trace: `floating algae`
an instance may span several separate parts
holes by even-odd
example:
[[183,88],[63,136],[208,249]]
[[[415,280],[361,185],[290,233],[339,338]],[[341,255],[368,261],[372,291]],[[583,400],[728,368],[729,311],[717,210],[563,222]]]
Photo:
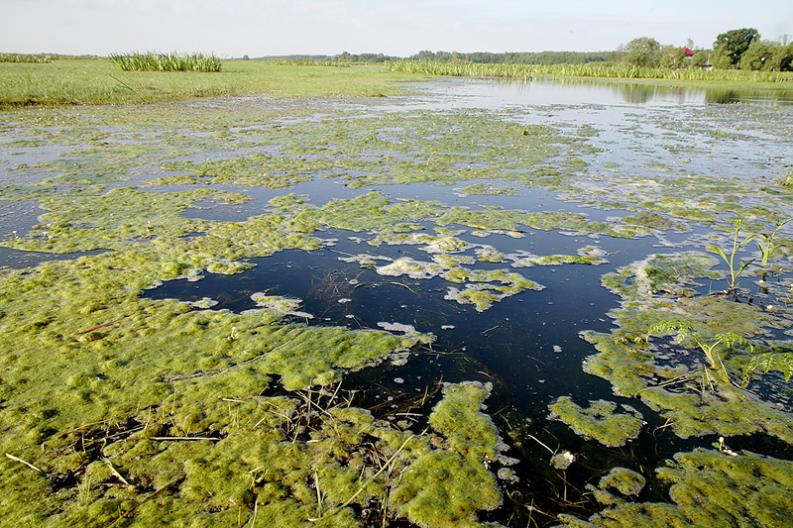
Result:
[[518,268],[524,268],[536,266],[557,266],[570,264],[591,265],[599,265],[608,262],[604,257],[604,253],[596,247],[589,246],[580,249],[577,255],[535,255],[527,251],[522,250],[517,252],[505,255],[504,258],[510,261],[512,266]]
[[619,327],[610,334],[583,332],[583,337],[595,346],[598,353],[585,360],[584,371],[610,380],[616,395],[640,398],[667,419],[674,432],[683,438],[717,433],[726,436],[764,431],[789,442],[793,441],[793,415],[765,401],[731,381],[731,377],[741,380],[752,367],[753,354],[738,354],[719,362],[719,367],[725,369],[726,377],[713,373],[711,365],[697,366],[681,352],[662,359],[652,337],[669,335],[668,323],[682,321],[702,346],[716,347],[724,335],[729,334],[761,342],[768,328],[786,328],[786,322],[757,306],[738,302],[719,295],[697,295],[691,287],[697,277],[715,277],[712,258],[695,252],[669,255],[654,255],[603,277],[603,285],[623,297],[622,306],[610,313]]
[[[592,514],[589,491],[603,506],[611,506],[592,522],[601,525],[651,525],[652,513],[680,510],[685,522],[678,525],[750,524],[755,511],[790,510],[781,492],[791,483],[768,484],[768,469],[746,466],[752,477],[727,479],[703,461],[697,468],[711,480],[691,485],[692,505],[713,495],[712,482],[724,482],[735,503],[753,503],[719,517],[693,517],[693,506],[672,492],[672,504],[637,506],[641,475],[617,467],[596,472],[597,489],[579,482],[592,468],[588,443],[587,452],[557,454],[567,490],[577,495],[563,504],[531,472],[518,490],[494,428],[480,407],[484,397],[474,385],[447,385],[425,433],[402,419],[398,428],[332,395],[345,372],[405,358],[414,347],[433,341],[430,333],[402,332],[403,326],[389,326],[391,332],[322,327],[329,313],[312,305],[309,311],[321,316],[304,326],[282,315],[302,311],[295,297],[311,298],[287,287],[271,307],[240,314],[212,310],[212,303],[145,299],[141,292],[169,279],[216,280],[212,273],[235,274],[284,249],[313,251],[333,244],[322,232],[377,247],[379,255],[355,255],[363,267],[386,267],[409,254],[415,271],[449,283],[446,295],[484,309],[530,282],[530,272],[554,294],[561,265],[601,264],[607,255],[591,246],[561,242],[545,254],[535,248],[559,233],[587,237],[608,249],[615,261],[642,259],[607,276],[603,284],[622,299],[611,315],[618,327],[584,336],[597,347],[585,370],[607,379],[619,395],[641,398],[648,421],[670,421],[657,431],[662,450],[669,435],[759,434],[743,444],[764,445],[768,433],[790,440],[790,417],[785,407],[770,402],[793,371],[784,332],[790,332],[790,230],[781,231],[766,278],[758,267],[747,268],[748,282],[759,276],[759,292],[739,290],[740,303],[723,295],[705,295],[709,279],[720,288],[723,275],[706,254],[633,254],[652,240],[627,244],[624,239],[652,235],[669,247],[726,243],[722,230],[741,214],[752,233],[766,232],[790,206],[790,193],[779,183],[778,167],[766,178],[768,161],[788,158],[774,143],[784,146],[791,135],[785,112],[755,107],[767,122],[739,107],[714,116],[697,104],[678,120],[677,111],[621,112],[618,126],[598,136],[591,126],[525,125],[572,111],[576,120],[605,108],[552,105],[499,111],[380,111],[375,104],[260,99],[211,100],[198,104],[76,109],[0,115],[2,135],[25,137],[7,149],[32,149],[1,162],[0,200],[41,199],[47,214],[32,232],[3,245],[64,255],[76,248],[109,250],[73,262],[44,264],[26,270],[0,270],[0,449],[18,459],[2,457],[1,523],[15,526],[366,526],[410,522],[419,526],[493,526],[480,520],[478,515],[502,502],[495,474],[506,477],[510,499],[503,511],[483,513],[481,519],[506,521],[514,502],[516,515],[509,525],[543,524],[540,512]],[[740,333],[752,345],[714,348],[729,376],[721,380],[697,344],[660,330],[685,325],[707,347],[727,331]],[[442,360],[449,342],[493,317],[445,306],[442,322],[454,322],[438,350]],[[724,152],[714,139],[757,143],[747,156],[718,162]],[[433,318],[403,310],[370,320],[409,322],[432,331]],[[573,358],[580,351],[565,337],[555,335],[539,349],[565,346],[559,362]],[[562,198],[601,209],[623,209],[606,213],[553,202],[537,186],[558,192]],[[358,195],[336,184],[368,189],[370,185],[427,182]],[[278,196],[265,205],[270,189],[309,189],[317,205],[304,195]],[[639,153],[641,132],[660,137],[664,148]],[[385,372],[385,378],[405,380],[398,388],[413,392],[414,372]],[[480,201],[514,208],[480,206],[453,194],[490,195]],[[158,189],[158,185],[222,185],[222,190],[195,187]],[[513,263],[536,265],[524,276],[509,269]],[[247,221],[208,221],[224,211]],[[747,168],[745,179],[721,173],[728,162],[736,173]],[[221,206],[207,216],[198,210],[207,203]],[[491,368],[499,362],[495,352],[484,362]],[[626,146],[615,132],[638,140]],[[502,307],[509,321],[517,304]],[[618,513],[635,506],[641,517]],[[689,141],[672,140],[684,128]],[[524,393],[536,392],[530,375]],[[535,326],[525,319],[528,340]],[[747,130],[739,137],[732,120]],[[656,498],[658,481],[646,492]]]
[[476,511],[481,510],[493,510],[501,504],[501,497],[495,476],[486,467],[485,463],[489,461],[510,462],[500,453],[504,448],[493,422],[482,412],[481,407],[491,390],[491,386],[478,383],[446,384],[443,391],[444,397],[429,416],[430,427],[445,438],[442,449],[435,449],[421,456],[407,468],[391,496],[393,506],[412,522],[422,527],[497,526],[489,523],[481,524],[476,521]]
[[510,187],[504,187],[490,184],[478,183],[479,184],[474,184],[463,187],[459,187],[454,189],[461,196],[481,195],[502,196],[517,196],[517,189]]
[[[259,396],[261,379],[242,369],[209,378],[193,378],[178,384],[162,406],[141,411],[131,422],[90,424],[46,442],[48,457],[61,457],[61,470],[69,469],[76,480],[33,508],[9,512],[20,525],[106,525],[125,515],[135,527],[190,520],[192,526],[213,526],[257,521],[273,527],[316,526],[365,526],[356,516],[352,507],[374,507],[388,500],[388,516],[404,516],[427,528],[477,526],[476,511],[497,506],[502,499],[494,475],[483,466],[481,457],[499,452],[494,426],[482,428],[484,418],[479,409],[488,389],[478,384],[449,385],[433,416],[438,415],[437,436],[399,431],[386,422],[375,420],[367,411],[337,404],[332,393],[303,393],[305,399]],[[5,483],[32,496],[49,488],[46,478],[6,460]],[[211,425],[207,434],[181,432],[178,418],[200,411],[200,426]],[[476,443],[477,451],[457,452],[459,434]],[[68,456],[75,444],[89,447]],[[452,416],[443,408],[452,404],[458,411]],[[157,501],[146,500],[149,493],[158,493]],[[51,461],[41,466],[49,473]],[[453,478],[436,480],[442,474]]]
[[580,528],[635,526],[661,527],[714,526],[740,526],[779,527],[789,525],[790,512],[793,507],[789,491],[793,485],[793,462],[746,452],[734,456],[711,450],[697,449],[690,452],[678,453],[667,465],[656,469],[658,479],[672,484],[669,493],[672,503],[646,502],[621,502],[594,515],[587,522],[567,515],[559,516],[565,526]]
[[473,304],[478,312],[484,311],[490,308],[494,303],[527,290],[542,290],[543,286],[519,274],[504,269],[482,270],[464,267],[460,264],[475,264],[475,258],[468,256],[460,256],[441,253],[433,255],[433,260],[429,262],[416,260],[410,257],[400,257],[387,264],[377,265],[377,260],[391,260],[391,258],[362,254],[338,258],[346,262],[356,262],[365,267],[372,267],[379,275],[396,277],[405,276],[415,279],[431,279],[439,276],[451,283],[465,283],[463,290],[450,286],[444,298],[448,300],[453,300],[461,304]]
[[183,171],[187,174],[175,176],[168,176],[147,182],[152,185],[193,184],[232,184],[250,186],[261,186],[277,189],[291,186],[311,179],[310,172],[325,170],[331,165],[327,162],[322,164],[309,164],[305,160],[286,157],[278,157],[259,153],[255,153],[245,157],[210,161],[200,163],[188,162],[170,162],[163,165],[163,170],[174,171]]
[[608,474],[601,478],[598,484],[598,489],[604,491],[614,489],[624,496],[638,496],[646,484],[646,480],[641,474],[626,468],[617,467],[611,469]]
[[570,397],[563,396],[549,406],[551,413],[550,419],[558,419],[565,423],[578,434],[587,438],[591,438],[609,447],[619,447],[638,437],[643,423],[641,415],[637,411],[625,413],[615,412],[618,404],[602,400],[590,402],[589,407],[583,408],[574,403]]
[[299,311],[302,301],[297,299],[279,296],[272,296],[260,292],[252,294],[251,298],[258,306],[282,315],[288,315],[308,319],[313,319],[313,315],[305,312]]

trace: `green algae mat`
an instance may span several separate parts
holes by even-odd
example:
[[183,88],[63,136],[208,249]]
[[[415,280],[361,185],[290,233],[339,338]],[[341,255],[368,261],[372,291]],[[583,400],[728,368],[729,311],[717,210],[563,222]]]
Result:
[[0,115],[0,526],[182,527],[327,527],[418,526],[422,528],[560,526],[788,526],[793,504],[793,106],[760,102],[711,104],[703,93],[659,90],[639,100],[624,86],[565,86],[446,80],[410,85],[410,96],[339,98],[322,89],[291,97],[226,97],[145,105],[17,109]]

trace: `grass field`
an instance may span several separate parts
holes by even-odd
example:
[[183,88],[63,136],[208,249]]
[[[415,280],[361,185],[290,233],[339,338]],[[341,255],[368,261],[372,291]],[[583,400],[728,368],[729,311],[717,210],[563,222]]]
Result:
[[203,73],[197,72],[122,72],[108,59],[64,59],[47,63],[0,63],[0,108],[37,105],[81,104],[129,104],[225,95],[266,94],[277,96],[374,96],[393,95],[401,92],[398,81],[415,80],[421,77],[415,74],[390,72],[379,66],[361,66],[341,67],[285,65],[261,61],[224,61],[222,72]]

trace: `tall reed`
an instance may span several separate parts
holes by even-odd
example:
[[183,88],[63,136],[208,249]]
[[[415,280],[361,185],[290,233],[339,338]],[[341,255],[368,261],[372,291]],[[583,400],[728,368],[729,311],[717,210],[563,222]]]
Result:
[[705,70],[697,68],[685,68],[681,69],[641,67],[619,63],[603,62],[580,64],[561,64],[539,65],[513,64],[486,64],[482,63],[400,60],[388,63],[388,69],[396,72],[445,76],[496,77],[527,79],[538,76],[617,78],[642,79],[660,79],[690,81],[752,81],[756,82],[793,83],[793,72],[773,72],[730,70]]
[[150,52],[146,53],[112,54],[111,61],[124,71],[179,71],[202,72],[220,72],[222,67],[221,60],[213,55],[205,55],[197,53],[187,55],[169,54],[160,54]]

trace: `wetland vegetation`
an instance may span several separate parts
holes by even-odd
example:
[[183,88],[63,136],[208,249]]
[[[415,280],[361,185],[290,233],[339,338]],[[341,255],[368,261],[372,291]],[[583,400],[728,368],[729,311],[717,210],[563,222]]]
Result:
[[153,71],[168,72],[172,71],[211,72],[221,72],[222,62],[218,57],[196,53],[188,55],[168,54],[160,54],[149,52],[145,53],[115,54],[110,56],[111,61],[123,71]]
[[[238,526],[307,527],[418,526],[424,528],[681,526],[785,526],[793,509],[793,190],[793,104],[778,87],[793,84],[789,73],[678,69],[679,77],[664,77],[654,66],[397,62],[384,66],[331,66],[263,61],[147,55],[99,59],[59,59],[50,63],[0,63],[0,336],[0,527]],[[537,80],[556,71],[575,76],[663,77],[661,84],[609,82]],[[675,79],[731,83],[734,104],[718,104],[694,83],[668,84]],[[528,82],[435,78],[427,75],[500,76]],[[57,108],[21,108],[70,103]]]

